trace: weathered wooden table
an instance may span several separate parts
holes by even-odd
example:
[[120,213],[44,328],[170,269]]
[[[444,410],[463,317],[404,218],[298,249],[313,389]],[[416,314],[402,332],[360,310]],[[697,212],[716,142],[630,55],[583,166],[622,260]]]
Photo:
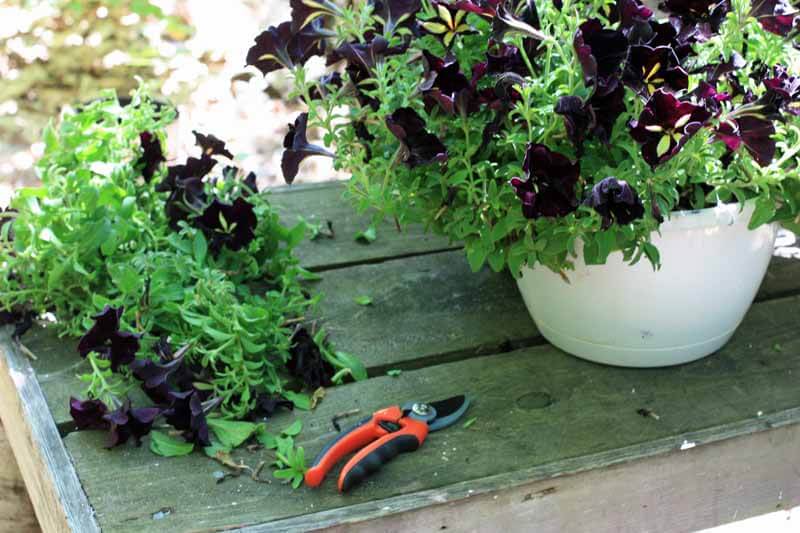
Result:
[[[755,304],[731,343],[712,357],[681,367],[647,370],[611,368],[575,359],[546,344],[536,331],[509,275],[470,272],[462,253],[447,242],[412,228],[398,234],[388,223],[370,246],[356,243],[352,237],[368,223],[340,199],[339,184],[275,193],[274,200],[289,221],[299,214],[333,222],[337,237],[305,243],[299,252],[305,265],[323,274],[317,287],[327,295],[320,310],[338,348],[361,356],[372,379],[332,389],[313,413],[296,412],[274,420],[278,428],[297,415],[306,422],[300,441],[311,458],[334,433],[332,415],[359,408],[364,414],[392,403],[418,399],[433,400],[466,391],[476,399],[466,418],[478,418],[468,429],[461,424],[431,436],[420,451],[402,456],[348,496],[336,493],[334,475],[317,491],[256,483],[245,476],[217,484],[212,473],[221,467],[201,454],[172,459],[154,456],[145,446],[105,450],[102,432],[72,432],[67,399],[82,390],[74,376],[82,364],[72,341],[58,340],[50,329],[35,329],[22,339],[39,358],[33,362],[13,348],[3,330],[0,363],[0,413],[44,530],[107,531],[202,531],[243,527],[248,531],[325,528],[372,530],[687,531],[800,505],[800,260],[775,258]],[[261,452],[241,452],[236,456],[253,465],[259,461]],[[359,295],[370,295],[375,304],[364,308],[352,300]],[[385,376],[388,369],[403,369],[399,377]],[[726,287],[709,287],[709,298]],[[658,416],[641,416],[641,408]]]

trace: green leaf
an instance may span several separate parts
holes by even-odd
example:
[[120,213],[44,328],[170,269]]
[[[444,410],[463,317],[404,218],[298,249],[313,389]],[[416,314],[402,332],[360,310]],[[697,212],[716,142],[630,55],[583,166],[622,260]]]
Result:
[[402,370],[398,369],[392,369],[387,371],[387,376],[393,377],[397,377],[401,375],[402,374]]
[[669,135],[665,135],[661,137],[661,138],[656,148],[656,153],[659,158],[666,154],[669,151],[671,143],[671,139]]
[[470,427],[477,421],[477,417],[473,417],[469,419],[463,424],[463,428],[465,429],[467,429]]
[[278,445],[276,435],[265,431],[259,432],[256,437],[256,440],[266,448],[269,449],[276,449]]
[[478,272],[485,262],[490,250],[480,241],[474,241],[472,245],[467,247],[467,257],[470,267],[473,272]]
[[774,201],[768,197],[760,197],[756,202],[754,212],[748,225],[748,228],[752,230],[757,228],[762,225],[771,222],[776,213],[776,207]]
[[258,424],[248,422],[234,421],[215,418],[207,418],[208,425],[223,447],[233,449],[239,446],[252,436],[258,429]]
[[358,296],[353,300],[359,305],[364,306],[368,306],[372,304],[373,303],[372,298],[366,295],[361,295],[363,296]]
[[647,256],[654,268],[658,268],[660,265],[660,254],[657,248],[651,243],[645,241],[642,245],[645,255]]
[[202,265],[206,263],[205,262],[208,250],[208,245],[205,237],[202,231],[198,230],[195,235],[193,246],[193,251],[195,259],[197,263]]
[[291,391],[284,391],[283,396],[294,403],[295,407],[302,410],[311,410],[311,399],[309,395],[302,393]]
[[302,420],[296,419],[293,423],[286,428],[281,431],[281,435],[291,436],[293,437],[297,435],[301,432],[303,425]]
[[365,244],[369,244],[375,241],[377,237],[377,232],[375,226],[369,226],[368,228],[362,231],[357,232],[354,239],[358,242]]
[[153,430],[150,434],[150,450],[155,454],[166,457],[174,457],[188,455],[194,450],[194,444],[173,438],[172,436],[157,430]]
[[367,379],[368,375],[362,361],[356,357],[345,352],[337,351],[335,354],[335,359],[333,363],[341,368],[345,368],[349,369],[352,376],[356,381],[362,381]]

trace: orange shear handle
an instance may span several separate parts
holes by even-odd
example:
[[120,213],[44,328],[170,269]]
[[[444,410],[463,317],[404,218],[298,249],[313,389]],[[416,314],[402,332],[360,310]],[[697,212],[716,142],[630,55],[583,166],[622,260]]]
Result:
[[383,465],[390,461],[399,454],[415,451],[422,445],[429,431],[428,424],[424,422],[410,418],[401,418],[398,423],[402,427],[397,431],[386,434],[360,451],[346,463],[339,476],[338,485],[340,492],[345,492],[364,481],[367,477],[381,469]]
[[318,487],[322,482],[329,471],[344,457],[362,448],[377,439],[389,434],[388,430],[381,427],[380,422],[386,422],[397,423],[403,417],[403,413],[399,406],[393,406],[373,413],[372,417],[366,418],[328,444],[318,455],[305,475],[305,483],[311,487]]

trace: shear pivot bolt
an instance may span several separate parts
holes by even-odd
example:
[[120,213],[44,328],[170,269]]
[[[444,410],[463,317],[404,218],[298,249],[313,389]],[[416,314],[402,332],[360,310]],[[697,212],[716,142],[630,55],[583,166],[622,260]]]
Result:
[[422,416],[427,416],[430,412],[430,405],[423,403],[415,403],[412,407],[412,412],[416,414]]

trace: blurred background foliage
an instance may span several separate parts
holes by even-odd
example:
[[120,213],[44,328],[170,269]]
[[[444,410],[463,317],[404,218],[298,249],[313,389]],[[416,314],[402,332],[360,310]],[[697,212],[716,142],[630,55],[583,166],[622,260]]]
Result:
[[[281,185],[280,162],[284,134],[300,109],[296,102],[287,102],[288,81],[286,71],[263,78],[255,69],[244,67],[246,53],[258,33],[289,18],[289,0],[0,0],[0,207],[6,205],[15,187],[37,184],[33,163],[42,153],[41,129],[65,107],[88,101],[104,89],[112,88],[123,98],[137,85],[137,77],[147,81],[155,91],[178,107],[179,118],[169,131],[170,158],[184,157],[194,144],[193,129],[212,133],[228,141],[240,166],[259,175],[259,186]],[[336,176],[328,159],[304,164],[301,181],[322,181]]]

